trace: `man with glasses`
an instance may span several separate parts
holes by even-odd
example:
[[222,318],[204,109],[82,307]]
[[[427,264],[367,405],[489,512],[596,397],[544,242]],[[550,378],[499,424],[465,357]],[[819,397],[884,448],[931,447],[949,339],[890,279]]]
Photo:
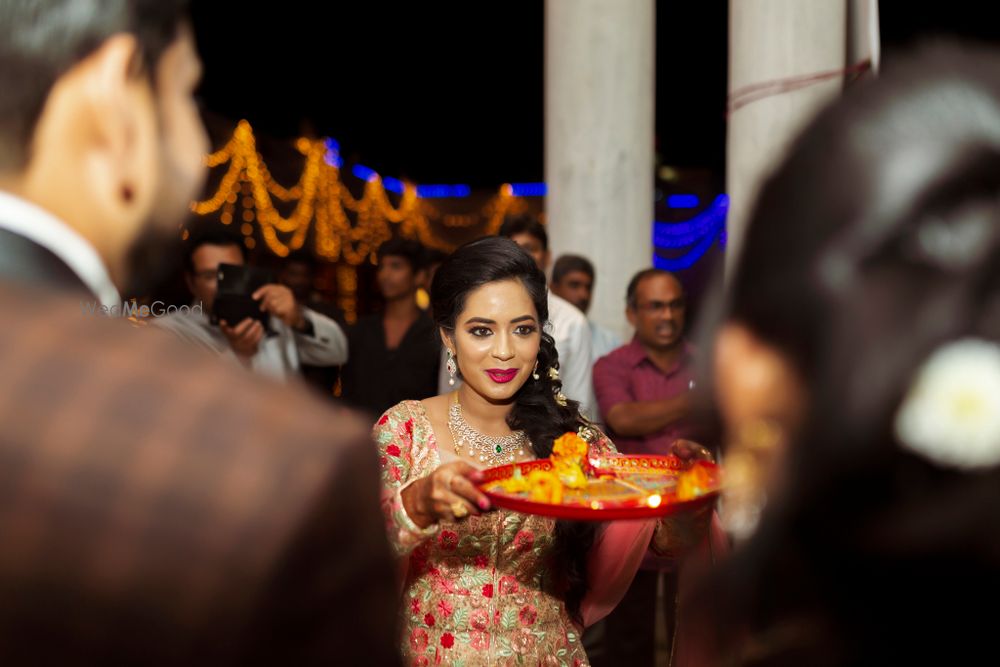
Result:
[[[594,390],[603,421],[619,450],[627,454],[670,454],[674,440],[693,438],[695,426],[691,419],[691,390],[694,386],[693,350],[684,338],[685,318],[685,292],[676,276],[661,269],[646,269],[635,275],[628,285],[626,316],[636,332],[632,341],[598,360],[593,369]],[[677,591],[676,563],[648,555],[625,597],[605,621],[603,644],[593,657],[593,664],[650,666],[654,664],[657,593],[661,579],[664,587],[662,601],[668,651],[672,647],[675,619],[674,609]]]
[[289,380],[298,375],[301,363],[319,366],[336,366],[345,363],[348,355],[346,335],[335,321],[299,303],[290,288],[279,284],[268,284],[256,291],[255,298],[270,316],[269,335],[261,321],[247,317],[238,322],[220,321],[214,325],[210,317],[218,290],[219,264],[242,265],[246,263],[245,251],[238,239],[224,232],[207,229],[195,233],[186,246],[185,281],[194,298],[193,308],[153,318],[153,323],[172,332],[184,340],[201,346],[226,358],[240,361],[254,372],[280,380]]

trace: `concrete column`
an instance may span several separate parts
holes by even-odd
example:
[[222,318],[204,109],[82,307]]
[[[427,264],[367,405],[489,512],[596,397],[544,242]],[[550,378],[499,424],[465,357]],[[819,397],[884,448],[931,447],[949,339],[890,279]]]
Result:
[[632,273],[652,265],[654,101],[655,6],[653,0],[545,0],[545,175],[548,188],[546,206],[553,259],[564,252],[586,255],[596,266],[597,282],[590,317],[623,335],[629,330],[624,318],[625,290]]
[[[845,68],[846,60],[848,18],[846,0],[730,0],[729,95],[751,85]],[[727,228],[727,269],[731,269],[741,247],[747,222],[761,185],[783,157],[790,142],[821,107],[842,91],[843,77],[834,77],[807,87],[757,99],[731,112],[728,125],[727,164],[727,190],[730,200]]]
[[880,66],[881,46],[878,6],[877,0],[849,0],[848,9],[848,34],[847,61],[848,65],[868,60],[871,62],[871,74],[877,74]]

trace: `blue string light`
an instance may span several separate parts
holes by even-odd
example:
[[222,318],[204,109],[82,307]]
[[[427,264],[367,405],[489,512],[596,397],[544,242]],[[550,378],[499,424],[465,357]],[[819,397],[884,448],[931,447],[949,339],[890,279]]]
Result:
[[339,169],[341,168],[343,163],[339,153],[340,148],[338,142],[331,138],[325,138],[326,151],[324,157],[325,162],[329,165]]
[[[421,198],[461,198],[471,196],[471,186],[464,184],[430,184],[417,186],[416,191],[417,196]],[[540,197],[546,194],[546,183],[519,183],[511,184],[513,195],[526,197],[531,196]],[[324,141],[327,149],[324,158],[326,163],[339,169],[343,166],[343,161],[340,156],[340,145],[335,139],[327,137]],[[401,180],[390,177],[382,177],[383,185],[387,191],[402,195],[406,187]],[[359,164],[352,167],[352,172],[354,176],[362,180],[367,181],[379,175],[375,170]]]
[[[457,198],[468,197],[471,193],[471,186],[463,184],[452,185],[440,184],[432,184],[428,185],[418,185],[416,189],[417,196],[421,198]],[[352,172],[355,177],[367,181],[380,176],[376,171],[366,166],[358,164],[352,167]],[[391,177],[385,177],[381,180],[386,190],[402,195],[406,186],[398,179]]]
[[670,271],[678,271],[688,269],[704,256],[718,238],[718,234],[714,234],[705,237],[695,246],[689,251],[680,257],[672,258],[663,257],[654,251],[653,261],[654,267]]
[[714,235],[724,226],[728,210],[729,200],[727,196],[723,194],[718,196],[706,210],[686,221],[674,223],[670,223],[655,221],[653,227],[653,245],[658,248],[673,249],[688,247],[708,235]]
[[437,184],[433,185],[417,185],[417,196],[423,198],[436,198],[465,197],[469,196],[471,192],[470,186],[466,185],[452,185]]
[[724,227],[725,221],[725,217],[719,217],[712,221],[713,224],[703,229],[695,230],[683,235],[675,235],[667,236],[654,233],[654,247],[665,249],[679,249],[689,247],[703,238],[707,236],[713,236],[721,231]]
[[391,177],[383,177],[383,185],[386,190],[397,194],[402,195],[404,191],[404,184],[398,179]]
[[[653,263],[656,268],[672,271],[688,269],[704,256],[717,240],[723,248],[726,236],[725,224],[730,199],[725,195],[719,195],[705,211],[686,221],[676,223],[654,222],[653,229],[653,239],[656,250],[653,256]],[[676,250],[690,247],[687,252],[678,257],[665,257],[660,254],[660,250]]]
[[352,172],[354,176],[362,180],[367,181],[373,177],[377,177],[378,175],[373,169],[359,164],[357,164],[352,167]]
[[547,195],[547,185],[543,182],[534,182],[532,183],[511,183],[512,195],[519,197],[542,197]]
[[687,194],[677,194],[668,196],[667,201],[667,206],[670,208],[684,209],[697,208],[700,202],[699,198],[695,195]]

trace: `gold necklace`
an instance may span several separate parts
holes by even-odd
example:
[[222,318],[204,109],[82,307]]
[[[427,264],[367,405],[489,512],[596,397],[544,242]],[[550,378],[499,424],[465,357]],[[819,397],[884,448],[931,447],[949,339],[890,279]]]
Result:
[[449,413],[448,425],[457,454],[464,445],[469,457],[492,466],[504,465],[515,461],[515,451],[518,456],[524,456],[528,439],[525,433],[519,430],[505,436],[487,436],[474,429],[465,421],[456,391]]

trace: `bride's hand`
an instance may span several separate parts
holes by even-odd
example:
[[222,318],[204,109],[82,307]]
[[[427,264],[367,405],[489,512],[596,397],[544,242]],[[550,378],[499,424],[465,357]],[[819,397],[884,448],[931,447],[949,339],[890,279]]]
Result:
[[703,461],[714,462],[714,457],[710,449],[694,441],[683,439],[677,439],[672,442],[671,447],[671,454],[677,457],[687,466],[691,465],[698,461]]
[[[696,510],[682,512],[659,520],[650,546],[654,552],[662,556],[677,558],[681,557],[704,539],[708,532],[711,521],[712,507],[703,507]],[[679,439],[671,443],[671,454],[679,458],[686,468],[699,461],[715,462],[712,452],[706,447],[694,441]]]
[[683,512],[659,519],[650,545],[653,552],[661,556],[677,559],[682,557],[705,539],[708,534],[712,515],[712,507],[703,507],[696,510]]
[[482,472],[465,461],[457,461],[440,466],[428,475],[417,480],[402,492],[402,499],[404,508],[411,519],[421,528],[425,528],[437,522],[461,520],[471,515],[476,516],[490,509],[489,499],[475,487],[475,483],[482,481]]

